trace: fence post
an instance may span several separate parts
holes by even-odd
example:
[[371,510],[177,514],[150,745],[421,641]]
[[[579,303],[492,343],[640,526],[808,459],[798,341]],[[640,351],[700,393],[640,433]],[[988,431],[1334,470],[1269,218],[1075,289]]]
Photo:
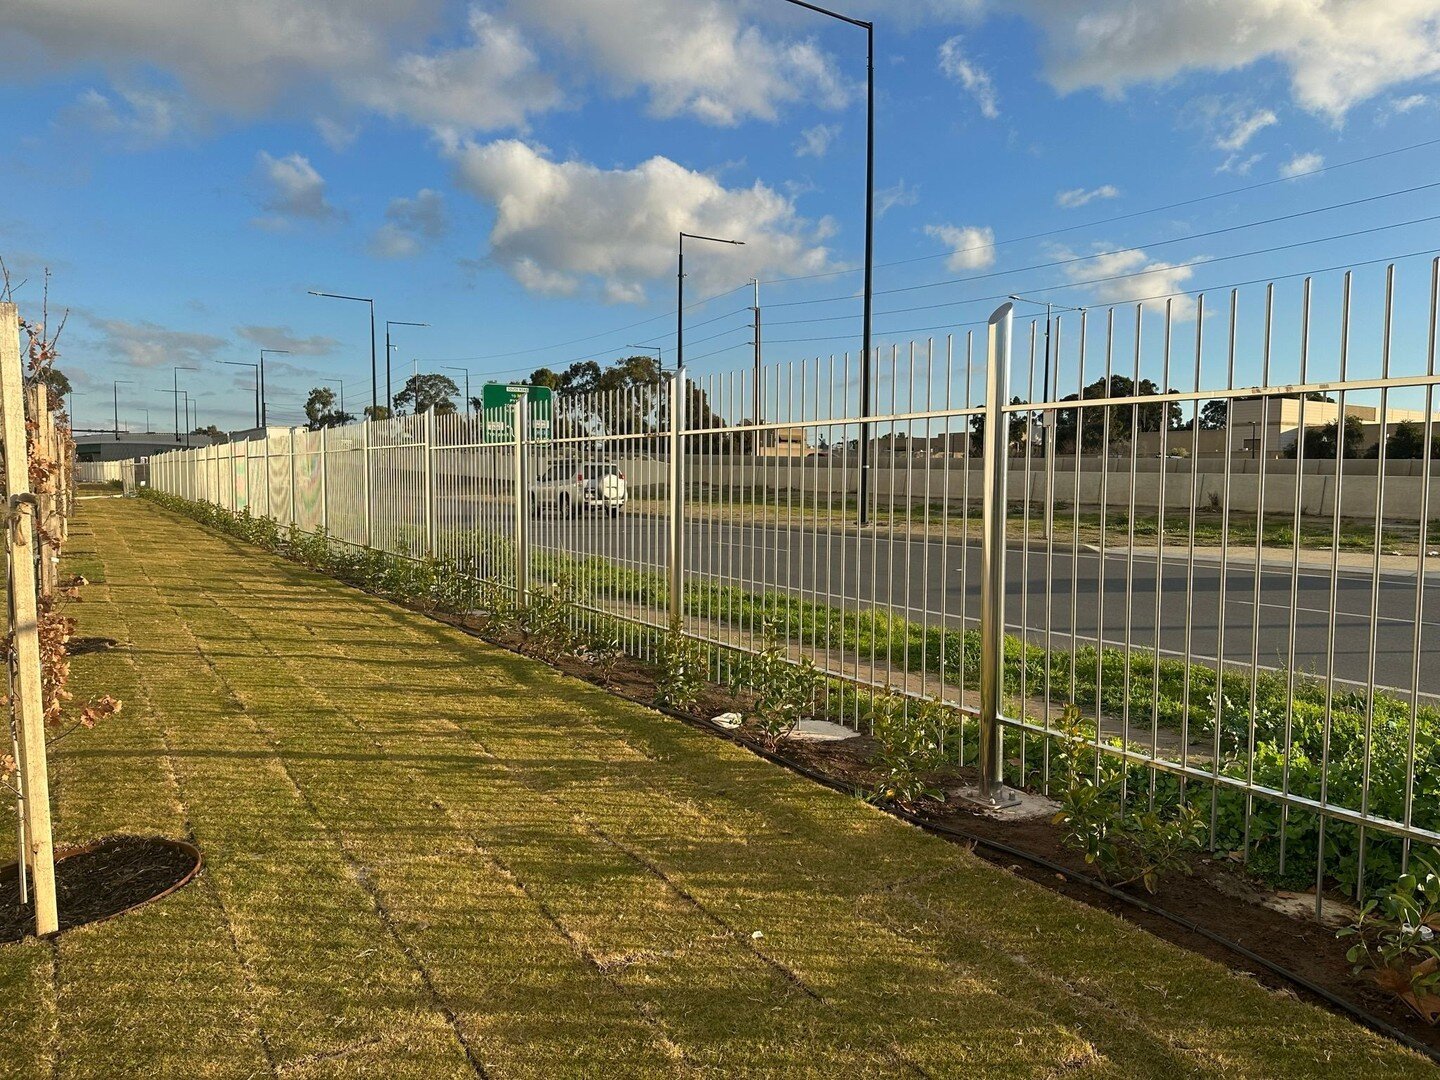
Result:
[[364,524],[365,546],[373,549],[373,531],[371,499],[370,427],[375,421],[362,422],[362,445]]
[[36,503],[30,491],[23,381],[19,344],[18,311],[13,303],[0,303],[0,422],[3,426],[4,463],[10,534],[7,539],[9,570],[9,617],[14,653],[12,707],[18,732],[19,766],[24,808],[25,855],[31,873],[37,936],[56,933],[58,924],[44,722],[34,553]]
[[683,369],[677,369],[671,380],[669,411],[670,429],[668,434],[670,499],[668,538],[668,621],[673,625],[682,622],[684,607],[684,491],[685,475],[684,464],[685,396],[686,376]]
[[320,521],[322,533],[328,534],[328,428],[323,426],[319,430],[320,441],[319,460],[320,504]]
[[295,428],[291,427],[289,431],[289,460],[290,466],[289,470],[290,502],[290,524],[298,524],[297,466],[295,443]]
[[517,608],[526,606],[528,599],[528,495],[526,482],[527,424],[529,417],[528,396],[522,394],[513,405],[514,413],[512,428],[515,442],[514,461],[514,484],[515,550],[514,554],[515,602]]
[[990,317],[988,330],[987,387],[982,525],[980,625],[981,643],[978,798],[994,807],[1016,804],[1018,797],[1003,786],[1003,729],[1000,722],[1003,700],[1005,623],[1007,486],[1008,482],[1008,416],[1003,410],[1007,402],[1013,322],[1013,306],[1006,302]]
[[429,558],[435,555],[435,527],[433,465],[433,451],[435,442],[436,424],[435,412],[433,408],[423,414],[422,424],[423,442],[423,464],[424,484],[426,553]]

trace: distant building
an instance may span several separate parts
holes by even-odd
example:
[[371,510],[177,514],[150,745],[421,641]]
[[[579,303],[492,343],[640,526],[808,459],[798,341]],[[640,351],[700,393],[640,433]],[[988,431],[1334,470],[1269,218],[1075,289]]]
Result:
[[785,427],[763,432],[760,437],[760,445],[756,455],[763,457],[804,457],[813,452],[807,441],[807,430],[802,427]]
[[[75,433],[77,460],[83,462],[116,461],[133,459],[185,448],[187,436],[181,433],[178,443],[174,433],[140,432],[82,432]],[[207,435],[189,434],[189,447],[210,446],[212,441]]]

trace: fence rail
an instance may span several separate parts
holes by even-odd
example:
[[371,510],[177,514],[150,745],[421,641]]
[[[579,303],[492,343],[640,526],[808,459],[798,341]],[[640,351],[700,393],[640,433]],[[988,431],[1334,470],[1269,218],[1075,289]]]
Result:
[[[156,489],[400,555],[440,559],[518,598],[563,578],[577,586],[576,621],[620,620],[638,651],[672,622],[717,650],[751,651],[769,633],[857,692],[841,697],[845,723],[865,725],[864,695],[888,692],[947,701],[963,716],[953,754],[981,770],[981,792],[1001,798],[1000,784],[1047,787],[1066,705],[1079,706],[1096,759],[1122,763],[1128,799],[1208,798],[1210,843],[1257,863],[1279,880],[1364,889],[1405,867],[1415,846],[1440,844],[1440,670],[1426,632],[1436,629],[1436,342],[1440,259],[1403,283],[1393,265],[1361,295],[1352,273],[1208,297],[1179,297],[1015,323],[1006,304],[988,331],[877,350],[875,401],[858,400],[858,358],[843,354],[596,394],[561,398],[542,429],[522,404],[481,413],[412,416],[168,453],[150,460]],[[858,439],[866,426],[872,440],[869,522],[859,524]]]

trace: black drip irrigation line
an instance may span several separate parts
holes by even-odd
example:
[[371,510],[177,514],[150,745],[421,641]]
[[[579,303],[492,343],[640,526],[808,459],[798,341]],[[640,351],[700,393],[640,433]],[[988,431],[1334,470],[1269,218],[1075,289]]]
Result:
[[[1197,923],[1083,873],[1011,845],[914,814],[892,803],[871,801],[870,805],[918,828],[951,841],[959,841],[1013,858],[1080,884],[1142,912],[1161,919],[1221,947],[1353,1019],[1357,1023],[1440,1064],[1440,1049],[1434,1048],[1293,971],[1262,956],[1238,942],[1214,932]],[[864,798],[862,789],[757,745],[705,719],[599,684],[592,683],[611,695],[671,717],[705,733],[726,740],[771,763],[851,798]],[[557,667],[519,649],[487,637],[465,623],[462,616],[410,607],[397,599],[342,578],[323,575],[335,581],[425,616],[519,657]],[[279,556],[306,565],[277,550]],[[216,528],[218,534],[244,541]]]

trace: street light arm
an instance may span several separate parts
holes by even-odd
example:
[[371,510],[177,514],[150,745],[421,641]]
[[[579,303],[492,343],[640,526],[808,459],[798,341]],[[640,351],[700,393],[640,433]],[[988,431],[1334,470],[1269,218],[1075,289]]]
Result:
[[836,12],[802,0],[784,0],[788,3],[841,21],[868,30],[873,29],[873,23],[861,20]]
[[721,238],[698,234],[693,234],[681,231],[680,237],[738,246],[746,246],[744,241]]
[[311,295],[319,297],[335,298],[373,304],[374,302],[373,298],[353,296],[310,290],[306,290]]

